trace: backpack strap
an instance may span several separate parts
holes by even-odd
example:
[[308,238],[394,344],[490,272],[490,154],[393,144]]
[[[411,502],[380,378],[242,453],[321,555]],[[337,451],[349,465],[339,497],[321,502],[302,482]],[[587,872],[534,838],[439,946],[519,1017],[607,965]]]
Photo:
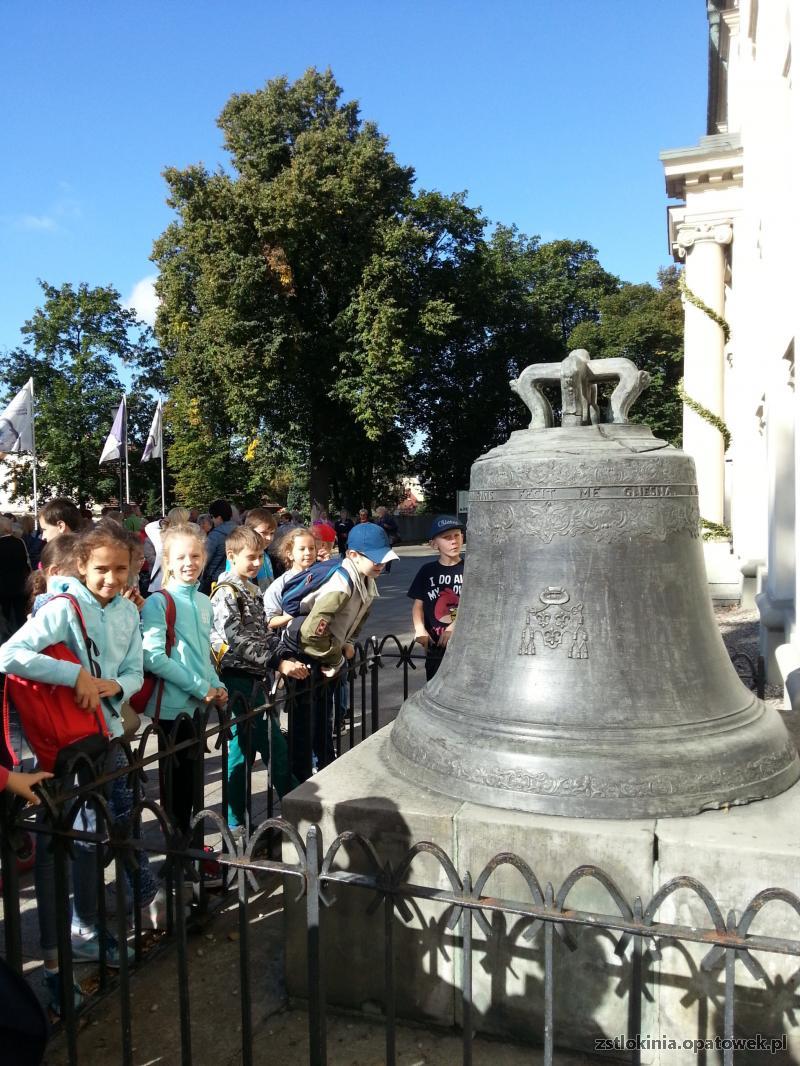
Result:
[[70,602],[76,613],[84,642],[90,666],[90,672],[94,678],[99,678],[101,675],[100,667],[93,655],[99,654],[97,647],[89,636],[82,611],[79,603],[75,596],[70,593],[62,592],[52,596],[48,603],[56,599],[61,598],[68,600]]
[[165,648],[166,654],[169,656],[175,645],[176,608],[174,599],[169,592],[164,589],[159,589],[153,595],[163,595],[166,601],[165,608],[166,635]]
[[350,590],[352,593],[353,585],[353,581],[351,576],[345,567],[341,563],[331,572],[331,576],[334,574],[339,573],[343,574]]
[[[84,617],[79,603],[75,596],[67,592],[62,592],[52,596],[48,603],[58,598],[63,598],[70,602],[77,616],[85,646],[90,666],[90,673],[95,678],[101,678],[101,669],[94,655],[99,654],[99,650],[89,635],[86,626]],[[107,735],[107,728],[100,709],[95,712],[99,730],[102,735]],[[115,716],[119,717],[118,713],[114,711]]]
[[233,590],[236,603],[239,610],[242,622],[244,619],[244,602],[241,589],[231,582],[222,581],[214,583],[211,593],[212,600],[217,591],[223,588],[229,588]]
[[3,688],[3,704],[2,708],[3,726],[2,738],[3,744],[0,750],[0,766],[10,769],[19,764],[19,760],[15,752],[11,743],[10,720],[10,704],[8,690],[8,684],[4,683]]
[[[175,641],[176,608],[174,598],[163,587],[152,594],[161,595],[165,598],[165,618],[166,628],[165,653],[168,659],[174,647]],[[166,680],[162,677],[158,679],[156,701],[153,718],[154,723],[158,723],[160,719],[161,704]]]

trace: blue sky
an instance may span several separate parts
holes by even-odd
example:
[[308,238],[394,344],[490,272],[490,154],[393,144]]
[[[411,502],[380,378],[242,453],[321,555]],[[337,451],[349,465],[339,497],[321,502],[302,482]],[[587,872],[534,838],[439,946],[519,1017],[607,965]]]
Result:
[[704,0],[675,0],[653,7],[636,0],[323,0],[138,0],[134,5],[72,0],[3,0],[0,10],[0,142],[4,161],[0,177],[0,350],[19,344],[19,328],[39,303],[38,276],[52,283],[113,284],[126,300],[137,290],[145,313],[152,242],[170,220],[161,170],[200,161],[212,168],[225,160],[215,119],[231,93],[253,91],[278,74],[294,79],[310,66],[331,67],[347,98],[360,100],[363,116],[377,122],[400,161],[415,167],[419,187],[461,191],[490,218],[547,238],[585,238],[597,246],[603,266],[630,281],[654,281],[657,268],[670,261],[666,245],[665,198],[659,150],[694,143],[705,132],[706,28]]

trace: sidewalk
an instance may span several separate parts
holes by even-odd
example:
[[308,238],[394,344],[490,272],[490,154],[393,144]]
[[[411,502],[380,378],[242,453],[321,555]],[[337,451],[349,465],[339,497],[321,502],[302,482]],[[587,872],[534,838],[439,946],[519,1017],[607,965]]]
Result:
[[[196,1066],[240,1066],[241,1017],[239,995],[238,919],[233,896],[206,933],[193,933],[189,939],[189,975],[193,1061]],[[283,890],[274,878],[266,878],[264,891],[250,903],[250,971],[253,984],[253,1055],[256,1066],[308,1066],[308,1015],[298,1007],[286,1008],[283,981]],[[131,981],[135,1066],[178,1066],[180,1041],[174,954],[170,953],[153,960]],[[385,1032],[381,1018],[367,1019],[331,1013],[327,1014],[328,1066],[381,1066],[385,1061]],[[400,1024],[397,1028],[397,1066],[449,1066],[462,1061],[460,1034]],[[119,1060],[119,1004],[113,995],[96,1013],[97,1017],[79,1036],[81,1060],[94,1066],[114,1066]],[[476,1037],[473,1046],[474,1066],[539,1066],[543,1058],[541,1050]],[[59,1036],[48,1048],[45,1066],[68,1066],[65,1039]],[[581,1054],[555,1053],[555,1066],[579,1066],[600,1061]]]

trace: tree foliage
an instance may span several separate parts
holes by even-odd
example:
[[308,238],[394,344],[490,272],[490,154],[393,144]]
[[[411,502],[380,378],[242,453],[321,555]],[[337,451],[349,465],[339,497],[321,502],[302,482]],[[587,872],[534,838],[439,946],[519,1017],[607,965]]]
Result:
[[[233,96],[219,118],[233,172],[209,173],[203,166],[166,170],[170,204],[179,216],[156,242],[153,256],[160,269],[157,332],[167,356],[164,370],[173,395],[169,416],[176,440],[169,458],[176,471],[179,494],[188,501],[199,489],[256,492],[290,473],[310,472],[312,494],[327,501],[334,454],[340,480],[372,446],[395,451],[395,467],[403,455],[402,438],[385,412],[396,410],[408,363],[400,350],[386,360],[382,336],[358,336],[359,304],[368,299],[369,272],[391,238],[411,189],[412,171],[398,164],[375,125],[361,120],[355,102],[344,103],[331,73],[311,70],[294,84],[278,78],[258,92]],[[357,388],[342,388],[341,378],[361,380]],[[341,494],[351,497],[359,486],[341,484]],[[212,459],[205,444],[215,439],[218,454]],[[383,407],[366,400],[380,395]]]
[[510,433],[527,425],[530,414],[510,388],[510,381],[532,362],[559,362],[568,351],[564,333],[576,323],[598,319],[601,299],[618,286],[618,281],[598,264],[597,251],[584,241],[541,242],[518,232],[514,227],[497,226],[489,238],[482,232],[448,281],[455,328],[446,333],[439,348],[420,364],[412,395],[414,407],[408,418],[426,440],[417,462],[432,508],[452,510],[457,489],[468,486],[470,466],[486,450],[507,440]]
[[[433,507],[450,508],[476,457],[526,423],[527,413],[508,384],[530,362],[559,360],[579,342],[596,356],[632,351],[667,388],[673,380],[674,347],[669,293],[646,286],[624,286],[599,263],[596,250],[584,240],[541,241],[499,224],[490,234],[487,219],[461,195],[413,189],[413,170],[398,163],[377,126],[361,119],[356,102],[345,102],[332,74],[311,69],[294,83],[275,78],[257,92],[233,95],[218,118],[231,166],[211,172],[200,164],[164,172],[175,218],[154,244],[160,306],[156,329],[164,359],[150,352],[146,373],[170,392],[167,419],[174,439],[168,456],[180,499],[187,503],[227,494],[252,503],[264,494],[283,499],[307,490],[314,500],[353,507],[399,496],[398,478],[406,471],[419,473]],[[662,410],[652,394],[638,409],[671,426],[676,418],[664,391]]]
[[531,360],[560,358],[575,324],[598,316],[598,299],[619,287],[585,241],[543,243],[501,226],[488,239],[486,219],[460,195],[412,189],[413,171],[397,162],[376,126],[361,119],[356,102],[345,102],[331,72],[311,70],[294,83],[277,78],[257,92],[233,96],[218,118],[232,166],[214,173],[199,165],[165,171],[175,219],[156,242],[153,257],[159,268],[157,334],[167,358],[163,368],[172,398],[167,412],[175,439],[169,457],[185,502],[219,492],[253,497],[282,485],[308,483],[313,498],[354,506],[394,493],[398,477],[409,465],[407,449],[412,440],[424,444],[414,461],[437,505],[450,502],[475,457],[522,422],[523,414],[507,383]]
[[651,384],[637,401],[631,412],[631,421],[649,424],[656,435],[680,447],[682,430],[682,403],[677,392],[677,385],[682,375],[683,357],[683,311],[678,284],[679,270],[675,265],[659,270],[657,287],[647,284],[625,284],[617,292],[603,297],[599,302],[599,320],[582,322],[573,330],[569,342],[571,348],[583,347],[589,350],[593,358],[625,357],[650,374]]
[[[23,344],[0,358],[7,402],[32,376],[36,398],[36,436],[40,495],[67,494],[84,503],[117,497],[119,484],[116,462],[99,465],[98,460],[123,390],[116,368],[120,363],[137,364],[152,357],[152,340],[148,328],[136,318],[135,312],[122,308],[119,294],[114,288],[64,285],[58,288],[42,280],[43,303],[21,329]],[[30,497],[33,488],[29,462],[8,457],[9,483],[14,500]],[[129,403],[129,432],[133,440],[145,438],[153,408],[141,393]],[[141,493],[147,487],[147,473],[136,470],[134,485]]]

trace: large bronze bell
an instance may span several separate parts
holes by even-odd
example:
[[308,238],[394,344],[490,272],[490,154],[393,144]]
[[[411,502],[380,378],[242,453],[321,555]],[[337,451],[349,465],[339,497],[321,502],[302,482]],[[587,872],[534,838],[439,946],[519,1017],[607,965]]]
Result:
[[[530,426],[477,460],[471,472],[467,559],[457,627],[436,678],[404,703],[392,731],[391,760],[403,775],[449,796],[499,807],[563,816],[617,818],[688,815],[707,809],[774,796],[793,784],[800,774],[797,752],[780,718],[741,683],[726,652],[712,611],[700,537],[696,478],[692,459],[655,437],[648,427],[627,423],[628,408],[650,380],[626,359],[592,360],[580,349],[559,364],[530,366],[511,385],[533,412]],[[553,428],[553,412],[540,386],[559,381],[562,394],[562,427]],[[618,379],[607,413],[597,410],[597,385]]]

